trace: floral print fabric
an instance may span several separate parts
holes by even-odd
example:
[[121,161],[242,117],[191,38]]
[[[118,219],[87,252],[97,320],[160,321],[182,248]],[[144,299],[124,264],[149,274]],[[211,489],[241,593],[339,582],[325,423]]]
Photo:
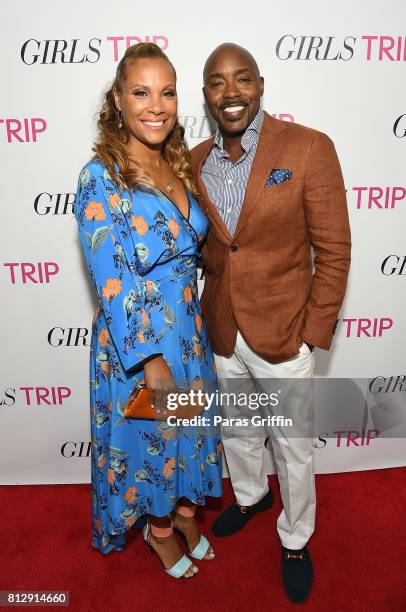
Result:
[[153,355],[162,354],[170,367],[179,388],[215,391],[216,385],[214,358],[210,348],[197,294],[196,265],[199,244],[205,236],[208,224],[195,199],[189,194],[189,218],[184,217],[173,203],[158,191],[136,190],[131,194],[126,191],[120,193],[106,169],[97,159],[85,166],[80,174],[75,209],[84,255],[100,304],[93,322],[90,363],[93,515],[93,545],[104,553],[124,547],[124,533],[144,514],[167,515],[182,495],[198,504],[204,504],[206,495],[221,496],[221,443],[218,430],[213,423],[213,408],[203,413],[210,425],[172,427],[165,421],[130,420],[124,418],[123,410],[134,385],[143,379],[142,362]]

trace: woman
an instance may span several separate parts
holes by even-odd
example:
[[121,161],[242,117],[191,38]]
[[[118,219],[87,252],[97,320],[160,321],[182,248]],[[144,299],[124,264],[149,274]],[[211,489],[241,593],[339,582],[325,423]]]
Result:
[[190,554],[196,558],[210,560],[214,558],[213,550],[198,528],[195,519],[196,504],[204,505],[206,496],[221,496],[221,441],[214,427],[171,427],[164,421],[131,420],[124,418],[123,409],[134,386],[143,380],[161,405],[167,394],[179,388],[215,390],[215,367],[201,315],[196,283],[196,262],[199,246],[207,230],[207,221],[196,203],[188,151],[177,115],[176,72],[158,45],[143,42],[129,48],[118,65],[115,81],[107,93],[99,117],[95,157],[81,171],[75,210],[82,244],[91,277],[97,291],[100,305],[93,323],[91,362],[91,402],[93,517],[93,545],[104,553],[124,548],[124,532],[143,514],[149,515],[143,536],[159,556],[166,571],[176,577],[191,577],[199,570],[181,550],[173,533],[173,526],[183,533]]

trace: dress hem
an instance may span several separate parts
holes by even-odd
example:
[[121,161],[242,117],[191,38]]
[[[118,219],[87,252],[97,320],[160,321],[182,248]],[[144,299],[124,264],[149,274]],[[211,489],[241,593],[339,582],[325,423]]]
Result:
[[[115,550],[118,552],[122,552],[126,546],[125,536],[126,532],[133,528],[134,524],[148,513],[138,515],[133,524],[127,527],[124,532],[113,534],[108,534],[110,539],[106,546],[101,546],[96,542],[106,536],[93,536],[92,541],[92,546],[101,552],[101,554],[106,555]],[[176,506],[179,499],[183,498],[198,506],[202,507],[207,504],[204,502],[198,502],[189,498],[187,495],[180,495],[172,506],[168,513],[157,515],[152,515],[161,518],[166,516],[172,512]],[[222,494],[221,493],[217,495],[205,494],[205,502],[207,497],[213,497],[221,498]],[[116,539],[116,541],[111,541],[112,537]]]

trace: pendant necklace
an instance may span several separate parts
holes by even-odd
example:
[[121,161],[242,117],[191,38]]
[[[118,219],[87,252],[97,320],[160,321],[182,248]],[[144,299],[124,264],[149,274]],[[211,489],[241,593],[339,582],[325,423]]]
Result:
[[[164,175],[165,173],[166,188],[167,192],[172,194],[173,193],[175,189],[173,185],[169,180],[168,182],[167,174],[165,166],[165,163],[163,163]],[[162,161],[162,158],[161,159]]]

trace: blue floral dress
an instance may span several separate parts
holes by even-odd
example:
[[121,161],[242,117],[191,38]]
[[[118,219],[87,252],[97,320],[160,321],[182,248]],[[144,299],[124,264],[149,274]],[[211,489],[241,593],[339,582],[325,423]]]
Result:
[[158,191],[136,190],[132,193],[119,191],[105,167],[97,159],[87,164],[80,173],[75,209],[84,254],[100,303],[93,322],[90,363],[90,387],[91,404],[93,545],[104,553],[124,547],[124,532],[146,513],[158,516],[168,515],[182,495],[197,504],[205,504],[205,496],[221,496],[221,442],[218,428],[214,427],[213,408],[205,413],[209,426],[172,427],[165,421],[132,420],[124,418],[123,409],[135,384],[143,378],[142,362],[151,355],[162,354],[170,367],[178,387],[216,391],[216,378],[213,354],[210,348],[197,294],[196,265],[199,244],[206,234],[208,223],[193,197],[189,194],[189,218],[184,217],[174,204]]

